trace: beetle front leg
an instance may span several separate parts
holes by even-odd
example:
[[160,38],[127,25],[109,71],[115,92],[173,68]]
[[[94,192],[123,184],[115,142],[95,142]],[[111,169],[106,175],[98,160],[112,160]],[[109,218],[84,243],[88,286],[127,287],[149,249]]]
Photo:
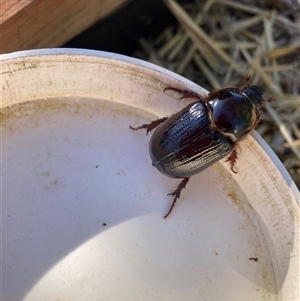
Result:
[[182,180],[178,186],[172,193],[168,194],[169,195],[173,196],[173,201],[168,212],[167,213],[163,218],[169,217],[168,216],[171,212],[176,203],[177,199],[179,199],[181,192],[186,186],[190,178],[188,177]]
[[168,119],[168,117],[164,117],[162,118],[161,118],[151,122],[150,124],[144,124],[138,127],[132,127],[130,124],[130,129],[134,130],[145,129],[146,129],[146,135],[160,124],[166,120]]
[[225,162],[229,162],[231,171],[236,174],[237,173],[239,172],[235,169],[235,166],[234,166],[238,157],[237,154],[237,145],[235,145],[232,151],[229,156],[226,160]]

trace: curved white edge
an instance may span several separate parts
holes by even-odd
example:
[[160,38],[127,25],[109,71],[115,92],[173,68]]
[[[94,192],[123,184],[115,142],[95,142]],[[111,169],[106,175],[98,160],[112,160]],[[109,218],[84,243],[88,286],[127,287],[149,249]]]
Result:
[[[278,300],[285,300],[286,296],[290,296],[290,300],[299,300],[299,285],[300,275],[299,271],[300,221],[299,217],[300,213],[299,209],[300,193],[291,177],[279,159],[270,147],[256,131],[252,131],[251,135],[243,141],[239,143],[240,148],[238,164],[238,174],[231,175],[239,185],[254,210],[259,213],[261,227],[265,229],[265,235],[272,261],[273,268],[276,280],[278,295]],[[229,171],[228,164],[223,166]],[[252,161],[254,156],[256,162]],[[253,169],[249,173],[249,168]],[[265,170],[260,173],[260,169]],[[293,237],[291,240],[290,233]]]
[[208,93],[205,89],[181,76],[175,73],[157,65],[138,59],[123,55],[115,53],[108,52],[95,50],[67,48],[45,48],[43,49],[39,49],[20,51],[15,52],[1,55],[0,58],[3,62],[6,61],[22,58],[50,55],[76,55],[92,57],[99,57],[121,61],[132,64],[147,68],[153,70],[157,72],[173,78],[185,85],[188,83],[190,88],[201,93],[207,94]]
[[[242,185],[242,189],[245,194],[251,201],[253,208],[261,214],[261,218],[269,234],[269,239],[268,244],[270,248],[271,255],[274,260],[273,265],[276,276],[277,288],[279,292],[279,300],[298,300],[299,296],[299,191],[283,165],[272,150],[254,130],[240,145],[242,149],[239,159],[239,173],[231,176]],[[73,49],[42,49],[38,50],[23,51],[0,56],[3,62],[30,57],[34,58],[42,56],[68,56],[67,60],[62,62],[72,62],[71,56],[84,56],[87,58],[95,57],[120,62],[131,65],[133,69],[150,77],[156,77],[158,81],[163,79],[163,83],[173,82],[189,88],[199,93],[207,94],[205,90],[194,83],[174,73],[156,65],[140,60],[117,54],[91,50]],[[253,198],[253,189],[266,189],[266,194],[263,199],[257,199]],[[266,179],[261,177],[259,169],[261,166],[267,170],[266,175],[271,177],[271,187],[261,187],[268,184]],[[270,205],[275,211],[282,210],[282,216],[278,215],[273,217],[267,208]],[[254,168],[257,178],[248,175],[249,168]],[[289,241],[288,238],[289,233],[293,233],[294,242]],[[221,162],[222,166],[228,171],[229,169],[228,164]],[[163,94],[162,92],[156,92],[151,101],[156,97]],[[148,101],[144,101],[140,106],[148,105]],[[253,151],[257,159],[253,160]],[[163,114],[159,111],[157,115]],[[276,258],[281,258],[277,262]],[[78,63],[78,60],[72,61]],[[288,277],[289,281],[285,281]],[[153,106],[153,103],[148,107]]]
[[274,164],[278,169],[285,180],[295,198],[296,201],[299,206],[300,204],[300,193],[296,185],[288,172],[282,163],[273,150],[266,142],[257,132],[258,131],[252,130],[251,135],[262,147],[270,157],[272,160]]
[[[273,268],[276,278],[279,300],[285,300],[285,296],[289,296],[290,300],[299,300],[300,294],[299,286],[300,282],[300,256],[300,212],[299,208],[300,198],[300,194],[298,189],[291,177],[282,163],[270,147],[256,131],[252,131],[252,135],[249,138],[251,144],[252,137],[262,149],[261,153],[263,154],[262,158],[268,166],[266,172],[272,180],[272,182],[268,181],[258,173],[254,180],[261,186],[263,191],[265,185],[270,184],[269,190],[274,192],[272,198],[260,199],[254,200],[253,196],[251,204],[254,209],[259,212],[264,226],[266,226],[269,236],[265,235],[269,246],[270,254],[273,261]],[[244,186],[243,192],[248,196],[255,192]],[[288,236],[290,232],[294,236],[292,241]],[[279,215],[274,212],[282,212],[282,216]],[[290,283],[287,284],[286,279],[290,279]],[[243,178],[247,181],[247,175]],[[249,184],[252,179],[248,178]]]

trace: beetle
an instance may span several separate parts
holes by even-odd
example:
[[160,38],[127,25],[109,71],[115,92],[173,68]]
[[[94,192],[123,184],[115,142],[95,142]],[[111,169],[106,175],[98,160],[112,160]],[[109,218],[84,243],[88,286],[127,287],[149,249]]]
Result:
[[164,218],[168,217],[180,196],[181,192],[186,186],[190,177],[202,171],[223,158],[228,156],[226,161],[229,162],[231,171],[237,173],[234,167],[237,157],[237,143],[244,139],[252,130],[257,127],[262,115],[261,108],[265,101],[272,101],[266,99],[261,88],[255,85],[250,85],[250,76],[246,76],[246,87],[241,90],[233,87],[221,89],[210,93],[204,97],[192,91],[182,90],[171,87],[166,87],[163,91],[172,90],[182,94],[182,98],[191,98],[196,100],[188,105],[180,111],[169,117],[164,117],[147,124],[136,127],[129,126],[133,130],[146,129],[146,135],[156,128],[149,142],[149,149],[152,165],[158,169],[162,174],[172,178],[184,178],[175,190],[169,194],[173,197],[172,203],[167,213]]

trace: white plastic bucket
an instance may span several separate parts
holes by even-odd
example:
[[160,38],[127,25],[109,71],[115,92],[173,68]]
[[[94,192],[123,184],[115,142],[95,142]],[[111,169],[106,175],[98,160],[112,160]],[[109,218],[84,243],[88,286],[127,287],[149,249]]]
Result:
[[172,201],[167,195],[179,182],[164,176],[152,167],[148,151],[149,136],[143,131],[131,131],[129,125],[136,126],[164,116],[168,116],[184,107],[186,103],[162,91],[169,86],[206,93],[202,88],[167,70],[142,61],[114,54],[96,51],[63,49],[47,49],[13,53],[2,56],[2,138],[2,243],[3,301],[27,300],[219,300],[283,300],[299,300],[299,192],[281,163],[261,137],[255,131],[241,143],[236,175],[223,160],[191,179],[168,219],[162,219]]

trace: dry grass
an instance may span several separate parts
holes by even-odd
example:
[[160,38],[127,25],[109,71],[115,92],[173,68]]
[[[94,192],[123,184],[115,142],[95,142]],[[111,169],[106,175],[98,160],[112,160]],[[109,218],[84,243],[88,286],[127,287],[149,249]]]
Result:
[[257,130],[272,148],[288,170],[298,187],[300,187],[300,100],[299,96],[300,86],[300,13],[298,0],[249,1],[217,0],[198,1],[183,8],[173,0],[165,0],[165,2],[178,21],[176,28],[168,28],[154,41],[141,41],[144,51],[139,56],[167,68],[188,78],[210,91],[227,86],[233,86],[242,87],[245,83],[245,75],[250,73],[252,83],[261,86],[268,97],[272,96],[275,101],[271,104],[265,104],[263,120]]

